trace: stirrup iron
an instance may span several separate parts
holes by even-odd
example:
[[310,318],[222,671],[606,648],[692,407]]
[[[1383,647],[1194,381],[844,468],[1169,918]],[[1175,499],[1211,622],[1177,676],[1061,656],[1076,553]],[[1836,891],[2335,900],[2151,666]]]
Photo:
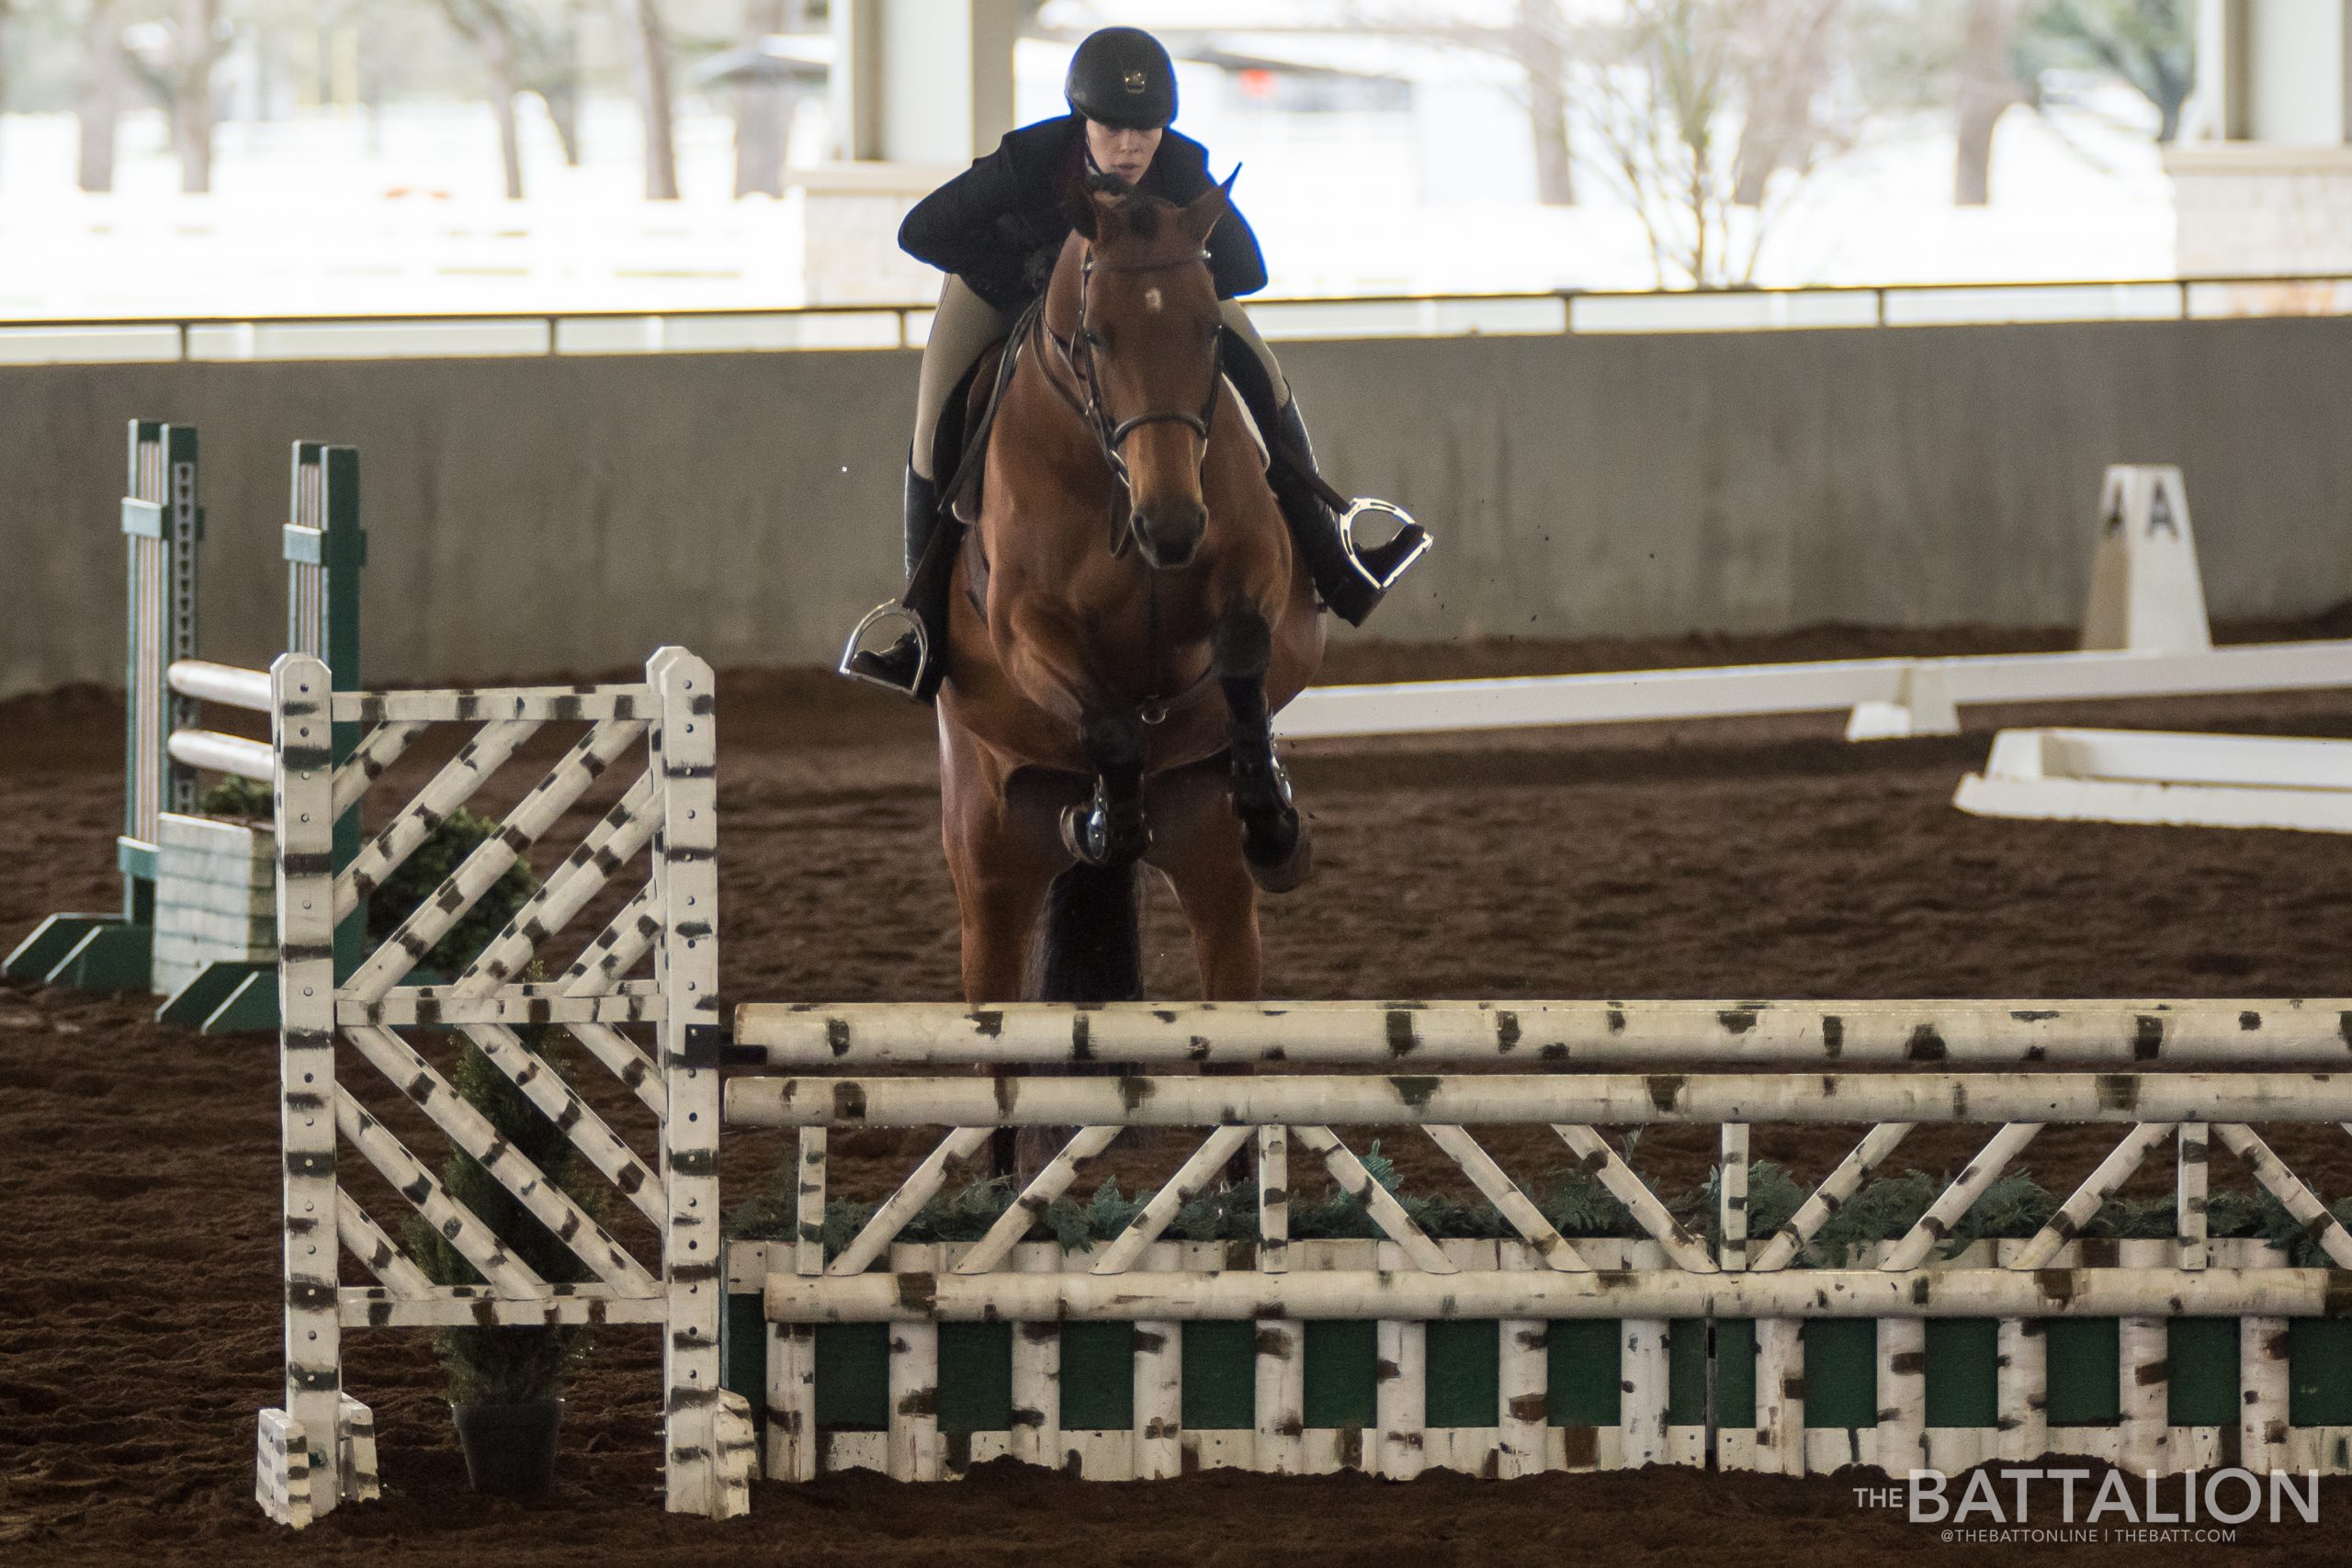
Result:
[[[921,692],[931,667],[933,655],[926,628],[920,615],[896,599],[880,604],[864,615],[847,637],[836,672],[860,682],[903,696]],[[861,653],[873,658],[893,648],[909,633],[916,639],[917,661],[913,678],[905,686],[879,678],[858,667]],[[869,633],[876,626],[895,622],[903,622],[907,632],[876,648],[865,647]]]
[[[1427,532],[1401,505],[1367,496],[1354,500],[1338,521],[1338,533],[1348,565],[1364,583],[1376,592],[1385,593],[1430,547],[1432,541]],[[1374,551],[1384,551],[1400,542],[1408,542],[1405,551],[1384,570],[1376,572],[1365,559],[1356,541],[1355,529],[1359,518],[1367,513],[1385,513],[1396,520],[1396,532]]]

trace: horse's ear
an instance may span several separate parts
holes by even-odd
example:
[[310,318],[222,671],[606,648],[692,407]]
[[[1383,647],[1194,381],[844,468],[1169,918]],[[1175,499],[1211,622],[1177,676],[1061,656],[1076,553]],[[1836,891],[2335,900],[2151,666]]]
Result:
[[1063,182],[1060,190],[1061,206],[1065,216],[1074,231],[1091,243],[1097,238],[1102,211],[1082,179],[1074,177]]
[[1230,209],[1230,193],[1241,167],[1238,164],[1226,180],[1186,205],[1182,210],[1185,228],[1198,243],[1204,243],[1216,225]]

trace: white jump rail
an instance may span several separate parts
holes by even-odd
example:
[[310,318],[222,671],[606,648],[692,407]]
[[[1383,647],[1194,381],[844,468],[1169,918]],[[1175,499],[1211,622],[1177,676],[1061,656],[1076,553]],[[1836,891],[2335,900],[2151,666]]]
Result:
[[1079,1010],[1050,1003],[973,1010],[954,1003],[742,1004],[735,1011],[736,1060],[742,1065],[798,1068],[907,1065],[1194,1064],[1516,1064],[1552,1070],[1702,1064],[1724,1068],[1984,1065],[2352,1067],[2352,998],[2270,1000],[2168,1000],[1474,1001],[1109,1004]]
[[1949,731],[1951,708],[1984,704],[2085,701],[2352,687],[2352,639],[2231,646],[2202,652],[2119,650],[1915,659],[1900,658],[1309,688],[1276,716],[1277,733],[1291,740],[1842,711],[1883,705],[1914,716],[1906,726],[1849,728],[1849,739]]
[[[766,1321],[766,1473],[788,1481],[863,1466],[910,1482],[951,1479],[1000,1454],[1114,1482],[1225,1465],[1283,1474],[1356,1469],[1403,1480],[1436,1464],[1487,1475],[1698,1462],[1798,1474],[2083,1454],[2168,1474],[2239,1461],[2254,1472],[2341,1471],[2340,1429],[2291,1425],[2287,1322],[2338,1314],[2352,1236],[2250,1123],[2321,1125],[2352,1108],[2352,998],[2267,1000],[1508,1001],[1063,1006],[740,1005],[729,1063],[806,1071],[732,1077],[723,1099],[728,1125],[795,1129],[793,1238],[736,1245],[729,1288],[759,1296]],[[1983,1145],[1902,1235],[1851,1252],[1824,1242],[1828,1221],[1920,1130],[1976,1124]],[[1062,1144],[982,1239],[941,1245],[899,1239],[948,1180],[999,1126],[1057,1127]],[[2032,1235],[1962,1242],[1952,1234],[2049,1123],[2109,1127],[2112,1146]],[[1347,1140],[1375,1129],[1396,1139],[1425,1134],[1510,1227],[1496,1240],[1434,1235],[1374,1180]],[[1484,1143],[1491,1127],[1547,1128],[1625,1210],[1637,1235],[1564,1237]],[[1035,1217],[1125,1138],[1131,1156],[1176,1163],[1156,1197],[1106,1246],[1023,1241]],[[1754,1420],[1671,1415],[1665,1362],[1675,1324],[1745,1322],[1754,1328]],[[1746,1176],[1753,1123],[1862,1128],[1851,1151],[1793,1213],[1750,1232]],[[1358,1430],[1298,1421],[1297,1348],[1307,1326],[1373,1320],[1376,1417]],[[1922,1362],[1931,1318],[1995,1319],[1998,1421],[1967,1429],[1928,1427]],[[2120,1424],[2078,1431],[2048,1420],[2047,1325],[2082,1318],[2119,1320]],[[825,1243],[830,1132],[926,1126],[903,1179],[838,1251]],[[1254,1421],[1189,1424],[1184,1401],[1145,1396],[1181,1376],[1192,1324],[1254,1325]],[[1721,1128],[1713,1226],[1668,1207],[1604,1132],[1666,1122]],[[1807,1356],[1809,1321],[1874,1320],[1876,1426],[1828,1428],[1806,1419]],[[943,1325],[1011,1325],[1009,1426],[948,1438],[936,1414],[949,1371]],[[1075,1371],[1060,1359],[1074,1325],[1133,1324],[1133,1431],[1057,1425]],[[888,1325],[886,1429],[822,1426],[822,1325]],[[1420,1396],[1442,1325],[1493,1329],[1498,1426],[1440,1421]],[[2208,1147],[2216,1143],[2299,1224],[2326,1267],[2261,1240],[2209,1235]],[[1176,1210],[1254,1143],[1259,1156],[1257,1235],[1168,1241]],[[1295,1239],[1288,1214],[1302,1153],[1361,1201],[1379,1240]],[[2175,1156],[2173,1235],[2094,1240],[2100,1209],[2165,1150]],[[2226,1357],[2237,1393],[2170,1414],[2166,1347],[2206,1376]],[[1525,1353],[1592,1319],[1614,1322],[1612,1365]],[[1600,1378],[1617,1391],[1615,1421],[1567,1430],[1555,1404]],[[2234,1319],[2226,1337],[2169,1337],[2191,1318]],[[1080,1064],[1096,1077],[1035,1072]]]
[[2014,818],[2352,833],[2352,740],[2151,731],[2052,728],[1999,731],[1984,773],[1966,775],[1954,795],[1955,807],[1975,815]]
[[[196,660],[172,661],[166,671],[167,686],[175,694],[266,716],[271,710],[270,677],[267,672]],[[177,728],[166,738],[166,754],[185,766],[223,773],[267,784],[273,780],[273,755],[269,743],[203,729]]]

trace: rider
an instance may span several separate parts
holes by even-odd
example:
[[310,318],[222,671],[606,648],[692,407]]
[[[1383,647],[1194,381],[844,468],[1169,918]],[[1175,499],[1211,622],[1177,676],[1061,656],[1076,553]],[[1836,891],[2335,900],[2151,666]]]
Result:
[[[1063,192],[1083,175],[1107,175],[1172,202],[1185,203],[1212,189],[1204,146],[1168,129],[1178,106],[1172,61],[1156,39],[1137,28],[1114,26],[1088,36],[1071,60],[1065,86],[1071,113],[1011,131],[993,152],[920,202],[906,218],[899,238],[904,251],[948,273],[922,355],[915,428],[903,491],[908,586],[904,605],[924,626],[876,653],[850,649],[842,671],[930,701],[944,661],[923,651],[944,649],[949,570],[917,571],[943,514],[933,446],[949,400],[988,346],[1003,339],[1032,298],[1042,292],[1070,229]],[[1273,452],[1268,479],[1323,602],[1351,625],[1360,625],[1426,546],[1427,535],[1408,521],[1386,542],[1355,550],[1325,500],[1333,492],[1317,478],[1306,431],[1282,370],[1235,298],[1263,288],[1267,273],[1254,235],[1238,210],[1227,209],[1205,245],[1227,330],[1225,366]]]

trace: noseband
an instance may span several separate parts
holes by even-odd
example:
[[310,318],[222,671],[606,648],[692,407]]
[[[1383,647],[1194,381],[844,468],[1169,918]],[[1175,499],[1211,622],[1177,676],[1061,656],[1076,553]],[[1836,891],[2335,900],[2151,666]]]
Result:
[[1073,335],[1067,340],[1049,327],[1042,305],[1037,313],[1038,330],[1051,341],[1065,368],[1086,392],[1082,403],[1056,377],[1046,379],[1091,428],[1102,459],[1122,490],[1132,495],[1132,483],[1123,449],[1125,441],[1137,429],[1158,423],[1180,423],[1189,429],[1201,442],[1200,466],[1204,468],[1212,423],[1225,386],[1218,349],[1225,329],[1221,326],[1212,350],[1211,387],[1198,413],[1179,410],[1150,411],[1114,423],[1102,397],[1096,360],[1100,342],[1088,322],[1091,277],[1096,272],[1150,272],[1207,263],[1209,256],[1204,248],[1186,256],[1150,262],[1100,261],[1090,248],[1081,262],[1078,318]]

